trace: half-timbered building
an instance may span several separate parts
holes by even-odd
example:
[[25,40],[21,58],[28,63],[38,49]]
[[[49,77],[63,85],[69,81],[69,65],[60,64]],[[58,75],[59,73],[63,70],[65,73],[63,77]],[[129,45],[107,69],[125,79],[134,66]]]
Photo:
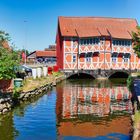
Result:
[[113,70],[133,70],[140,69],[140,60],[134,52],[133,48],[132,31],[136,31],[136,27],[138,24],[135,19],[123,18],[113,18],[93,17],[58,17],[58,28],[56,38],[57,59],[57,63],[60,68],[65,71],[76,70]]

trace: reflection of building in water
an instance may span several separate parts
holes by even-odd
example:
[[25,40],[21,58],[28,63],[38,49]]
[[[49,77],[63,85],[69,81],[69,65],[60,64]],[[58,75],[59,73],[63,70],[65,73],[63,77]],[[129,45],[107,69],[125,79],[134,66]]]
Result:
[[131,112],[132,109],[131,102],[129,99],[131,98],[131,94],[128,90],[127,87],[122,86],[109,88],[105,88],[89,87],[83,87],[85,88],[78,86],[68,86],[63,88],[63,104],[62,113],[63,119],[68,118],[72,118],[78,116],[76,115],[85,114],[91,114],[96,115],[101,117],[102,116],[109,115],[109,113],[112,113],[116,111],[126,111]]
[[[58,128],[58,132],[60,137],[62,137],[61,139],[63,139],[63,137],[76,136],[77,136],[81,137],[79,139],[82,137],[90,137],[105,136],[109,134],[112,134],[112,138],[105,138],[108,140],[108,139],[113,140],[113,139],[120,140],[118,139],[113,137],[113,133],[114,135],[115,133],[121,135],[121,134],[128,135],[129,135],[130,130],[131,126],[131,120],[129,116],[121,116],[123,117],[114,118],[113,120],[106,122],[108,121],[103,121],[99,124],[96,123],[96,121],[90,122],[76,123],[69,121],[67,121],[61,122],[59,127]],[[101,139],[103,140],[103,138]]]
[[[129,135],[130,130],[131,126],[131,119],[128,115],[124,115],[123,112],[130,113],[132,109],[131,100],[130,102],[131,94],[128,90],[127,87],[122,86],[116,87],[109,87],[99,86],[102,88],[93,87],[90,85],[86,86],[76,85],[68,83],[67,85],[63,86],[61,84],[56,86],[57,94],[57,100],[56,107],[57,119],[58,127],[57,125],[58,134],[61,139],[63,139],[63,137],[70,137],[69,139],[74,139],[69,136],[75,136],[80,138],[83,137],[92,137],[105,136],[109,134],[115,133],[121,135],[121,134],[128,135]],[[117,115],[115,114],[114,116],[114,113],[118,113]]]

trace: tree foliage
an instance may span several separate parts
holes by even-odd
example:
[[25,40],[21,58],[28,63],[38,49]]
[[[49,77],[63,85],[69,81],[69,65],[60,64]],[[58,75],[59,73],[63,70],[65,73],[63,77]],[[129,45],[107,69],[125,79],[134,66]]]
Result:
[[14,68],[19,65],[20,61],[18,53],[15,51],[14,50],[10,51],[4,48],[0,48],[0,79],[11,79],[15,77],[15,73]]
[[[20,62],[19,56],[17,51],[13,50],[15,49],[9,50],[5,48],[0,44],[0,75],[0,79],[11,79],[15,77],[16,76],[15,74],[14,67],[18,66]],[[9,34],[6,33],[2,31],[0,31],[0,43],[3,41],[8,41],[9,37]]]
[[134,48],[133,48],[138,57],[140,58],[140,26],[137,26],[137,32],[132,32],[132,36],[134,44]]
[[7,41],[7,42],[11,40],[9,34],[3,31],[0,31],[0,45],[3,41]]

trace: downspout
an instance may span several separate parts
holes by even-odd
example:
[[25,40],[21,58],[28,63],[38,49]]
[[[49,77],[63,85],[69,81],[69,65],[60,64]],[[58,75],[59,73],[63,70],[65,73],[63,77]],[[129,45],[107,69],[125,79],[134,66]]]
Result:
[[104,47],[104,72],[105,70],[105,62],[106,58],[105,53],[106,46],[105,45],[105,38],[103,38],[104,45],[103,43]]
[[78,48],[77,60],[77,71],[79,76],[79,44],[80,40],[78,36],[78,44],[77,48],[78,46],[77,50]]
[[78,39],[77,52],[77,72],[79,76],[79,46],[80,38],[79,38],[77,30],[75,28],[75,31],[77,35]]
[[112,49],[113,45],[112,47],[113,40],[111,34],[107,28],[107,31],[110,36],[110,46],[111,48],[110,57],[111,55],[110,60],[110,66],[109,64],[111,71],[112,69],[112,59],[111,61],[112,57],[112,53],[113,47]]

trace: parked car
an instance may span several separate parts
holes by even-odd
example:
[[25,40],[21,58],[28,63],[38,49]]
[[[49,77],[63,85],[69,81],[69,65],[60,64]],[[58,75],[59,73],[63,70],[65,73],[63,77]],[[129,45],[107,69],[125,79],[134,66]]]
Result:
[[22,68],[25,72],[27,76],[31,76],[32,74],[32,69],[29,67],[25,65],[20,66],[22,67]]
[[21,66],[15,67],[16,77],[18,78],[22,78],[23,80],[25,76],[31,76],[32,74],[32,69],[29,67],[25,65],[19,65]]

